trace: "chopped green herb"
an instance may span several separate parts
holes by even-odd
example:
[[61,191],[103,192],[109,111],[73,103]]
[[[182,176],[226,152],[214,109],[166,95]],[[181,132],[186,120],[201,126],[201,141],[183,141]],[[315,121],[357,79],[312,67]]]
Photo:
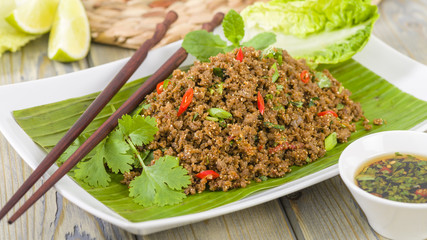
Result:
[[317,106],[316,102],[315,101],[315,100],[319,100],[319,98],[315,97],[316,98],[311,98],[309,103],[308,107]]
[[282,51],[280,49],[270,48],[266,48],[268,49],[264,50],[262,54],[264,58],[272,58],[277,60],[277,63],[281,65],[283,60]]
[[315,72],[315,75],[314,73],[316,80],[317,78],[317,83],[320,88],[331,87],[331,80],[322,72]]
[[303,106],[303,102],[299,101],[293,102],[294,101],[289,102],[294,106],[299,107],[299,108]]
[[260,176],[259,179],[262,181],[267,181],[268,179],[268,177],[263,175],[264,176]]
[[225,83],[221,82],[216,85],[217,86],[216,90],[221,96],[223,93],[223,84]]
[[278,106],[275,106],[274,105],[273,110],[280,111],[281,110],[285,110],[285,107],[281,105],[276,105]]
[[363,166],[361,171],[355,178],[359,187],[372,194],[383,198],[396,201],[412,203],[427,203],[427,158],[425,157],[397,153],[399,154],[382,156],[372,159],[367,165]]
[[269,122],[264,122],[264,125],[269,128],[273,128],[281,130],[285,130],[286,129],[285,126],[276,124]]
[[276,89],[280,91],[284,89],[284,86],[282,85],[277,84],[276,87]]
[[218,67],[214,67],[216,68],[213,68],[213,73],[214,75],[219,77],[222,78],[224,77],[224,69]]
[[344,108],[344,105],[340,103],[339,104],[338,103],[336,107],[338,111],[339,110],[340,110]]
[[193,117],[192,120],[193,121],[197,118],[199,114],[196,112]]
[[166,79],[163,84],[163,89],[167,89],[168,84],[169,86],[170,80],[171,79]]
[[271,94],[266,94],[265,97],[265,99],[272,99],[275,97]]

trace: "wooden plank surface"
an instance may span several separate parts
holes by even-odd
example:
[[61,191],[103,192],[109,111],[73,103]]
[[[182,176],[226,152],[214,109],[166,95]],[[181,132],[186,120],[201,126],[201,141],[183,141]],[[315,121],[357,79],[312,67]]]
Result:
[[[255,207],[205,221],[145,236],[136,236],[108,223],[85,212],[59,195],[55,190],[51,190],[14,224],[9,226],[5,220],[0,221],[0,239],[383,239],[370,228],[363,213],[338,176],[303,190],[300,198],[292,200],[284,197]],[[0,85],[29,81],[76,71],[130,56],[134,51],[103,45],[93,45],[89,56],[84,60],[69,64],[55,63],[46,57],[47,35],[34,41],[16,53],[6,53],[0,59]],[[427,65],[427,0],[413,0],[409,1],[395,0],[383,0],[380,6],[380,18],[375,25],[374,34],[392,47],[404,54]],[[6,201],[32,172],[0,133],[0,206],[4,205]],[[33,190],[40,186],[41,180]]]

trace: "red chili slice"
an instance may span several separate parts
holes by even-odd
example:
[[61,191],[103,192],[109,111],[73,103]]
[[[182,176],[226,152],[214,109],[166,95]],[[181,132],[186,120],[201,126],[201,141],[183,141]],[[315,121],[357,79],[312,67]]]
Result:
[[269,154],[277,153],[277,152],[288,149],[294,149],[297,147],[294,145],[290,144],[287,142],[283,143],[285,144],[280,144],[273,148],[269,148]]
[[304,83],[308,83],[310,79],[310,75],[308,71],[307,70],[303,70],[300,74],[301,81]]
[[423,189],[417,189],[415,192],[415,194],[423,197],[427,197],[427,189],[425,188],[421,188]]
[[156,87],[156,90],[159,95],[163,90],[163,87],[164,81],[163,81],[159,83],[158,83]]
[[197,174],[196,173],[196,177],[200,179],[206,178],[210,180],[215,179],[219,177],[219,174],[216,172],[212,170],[206,170],[201,172]]
[[329,114],[333,115],[334,117],[338,117],[337,113],[335,113],[335,112],[331,110],[327,110],[327,111],[320,112],[316,115],[321,116],[323,116]]
[[243,57],[244,59],[243,53],[241,48],[240,47],[236,56],[236,60],[240,61],[241,63],[243,61]]
[[193,89],[191,88],[189,88],[184,95],[180,106],[177,115],[178,117],[187,109],[191,102],[193,97]]
[[392,170],[391,169],[386,167],[385,165],[384,167],[380,169],[380,172],[384,170],[390,172],[388,173],[392,173]]
[[263,115],[265,109],[265,105],[264,100],[262,96],[258,90],[257,100],[258,108],[261,115]]

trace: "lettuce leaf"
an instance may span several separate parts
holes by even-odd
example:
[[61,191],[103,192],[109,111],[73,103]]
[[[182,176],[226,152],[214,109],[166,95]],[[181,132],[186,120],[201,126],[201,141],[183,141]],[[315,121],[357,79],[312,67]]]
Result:
[[245,27],[246,37],[250,38],[261,32],[272,32],[276,34],[277,40],[273,46],[287,50],[294,58],[305,58],[310,65],[325,64],[333,64],[347,60],[363,48],[369,39],[374,24],[379,15],[376,6],[370,4],[369,0],[308,0],[304,1],[294,0],[274,0],[266,3],[259,2],[245,8],[241,13],[245,23]]

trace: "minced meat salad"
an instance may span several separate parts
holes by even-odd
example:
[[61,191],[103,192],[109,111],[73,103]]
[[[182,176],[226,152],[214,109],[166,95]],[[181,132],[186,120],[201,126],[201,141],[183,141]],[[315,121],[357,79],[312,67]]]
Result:
[[[144,147],[154,151],[154,161],[165,154],[179,157],[181,165],[190,173],[191,183],[185,191],[186,194],[194,194],[206,190],[226,190],[247,186],[253,180],[258,182],[269,177],[275,178],[285,175],[293,165],[304,165],[325,155],[325,138],[335,132],[338,142],[346,142],[351,133],[356,129],[353,122],[363,118],[361,106],[350,99],[350,92],[341,85],[328,71],[318,72],[312,71],[303,60],[294,60],[286,51],[278,50],[266,54],[251,48],[242,48],[210,58],[210,62],[196,62],[187,72],[175,70],[170,81],[166,81],[145,99],[151,106],[142,113],[156,118],[159,130],[152,143]],[[126,177],[135,177],[134,172]]]

